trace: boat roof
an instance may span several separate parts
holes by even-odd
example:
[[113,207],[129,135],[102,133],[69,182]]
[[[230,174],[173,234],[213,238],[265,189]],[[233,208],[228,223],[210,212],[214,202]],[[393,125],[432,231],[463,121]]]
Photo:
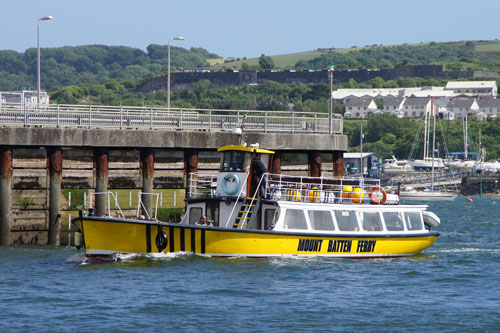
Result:
[[218,152],[225,151],[235,150],[253,153],[273,154],[276,152],[268,150],[263,149],[259,149],[257,145],[257,147],[253,145],[250,147],[245,146],[241,145],[226,145],[228,146],[223,146],[219,148],[218,147]]

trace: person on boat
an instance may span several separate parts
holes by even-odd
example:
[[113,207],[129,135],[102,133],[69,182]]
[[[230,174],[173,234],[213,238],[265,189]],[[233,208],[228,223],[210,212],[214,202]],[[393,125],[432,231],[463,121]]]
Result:
[[198,224],[201,225],[206,225],[208,221],[208,219],[206,215],[202,215],[204,216],[201,216],[199,221]]
[[264,198],[266,197],[267,175],[267,169],[263,162],[262,162],[260,158],[260,154],[257,154],[251,164],[251,169],[252,173],[256,175],[260,180],[260,184],[259,191],[261,197]]

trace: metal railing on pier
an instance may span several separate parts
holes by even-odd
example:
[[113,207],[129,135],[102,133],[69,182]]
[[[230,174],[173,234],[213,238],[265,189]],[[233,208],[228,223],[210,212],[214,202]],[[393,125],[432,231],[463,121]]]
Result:
[[[11,126],[31,126],[97,128],[187,130],[198,130],[211,132],[230,131],[240,125],[244,117],[244,131],[249,132],[280,133],[329,133],[329,114],[310,112],[280,111],[229,110],[168,108],[159,106],[147,106],[141,107],[119,106],[81,105],[65,105],[53,104],[36,106],[28,104],[8,103],[0,103],[0,125]],[[332,120],[332,134],[343,134],[343,119],[341,115],[335,114]]]

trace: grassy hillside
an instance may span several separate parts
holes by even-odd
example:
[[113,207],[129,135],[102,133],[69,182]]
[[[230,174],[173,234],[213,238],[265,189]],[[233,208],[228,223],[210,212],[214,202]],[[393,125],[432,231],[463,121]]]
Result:
[[[346,49],[321,49],[291,54],[275,55],[269,56],[273,59],[276,69],[290,69],[297,68],[297,62],[302,61],[307,64],[303,68],[318,69],[317,59],[328,57],[335,59],[339,58],[350,57],[359,62],[359,57],[366,58],[371,57],[375,59],[378,55],[383,54],[382,58],[390,58],[397,59],[404,63],[408,57],[405,53],[409,49],[414,53],[420,53],[415,59],[410,59],[409,64],[425,63],[428,64],[443,64],[449,66],[449,70],[478,70],[482,69],[493,70],[500,70],[500,41],[495,40],[493,41],[475,41],[469,42],[465,41],[437,43],[436,42],[412,44],[392,45],[376,45],[361,47],[354,46]],[[257,67],[259,57],[228,61],[221,63],[213,64],[213,68],[240,69],[244,62],[251,67]],[[468,45],[471,49],[468,57],[463,55],[457,58],[453,58],[455,49],[465,49]],[[371,68],[362,62],[348,67],[349,68]],[[441,54],[430,54],[432,50],[438,48],[442,48]],[[377,62],[373,68],[382,67]],[[392,66],[396,66],[400,63],[392,63]],[[326,68],[326,65],[319,68]],[[390,64],[383,63],[387,66]]]

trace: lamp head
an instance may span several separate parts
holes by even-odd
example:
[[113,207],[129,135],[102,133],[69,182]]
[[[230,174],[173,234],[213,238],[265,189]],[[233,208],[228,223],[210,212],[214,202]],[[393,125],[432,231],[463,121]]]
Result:
[[53,16],[45,16],[43,17],[42,17],[38,20],[46,21],[44,20],[49,20],[53,19]]
[[183,40],[186,38],[182,37],[174,37],[171,39],[176,40]]

